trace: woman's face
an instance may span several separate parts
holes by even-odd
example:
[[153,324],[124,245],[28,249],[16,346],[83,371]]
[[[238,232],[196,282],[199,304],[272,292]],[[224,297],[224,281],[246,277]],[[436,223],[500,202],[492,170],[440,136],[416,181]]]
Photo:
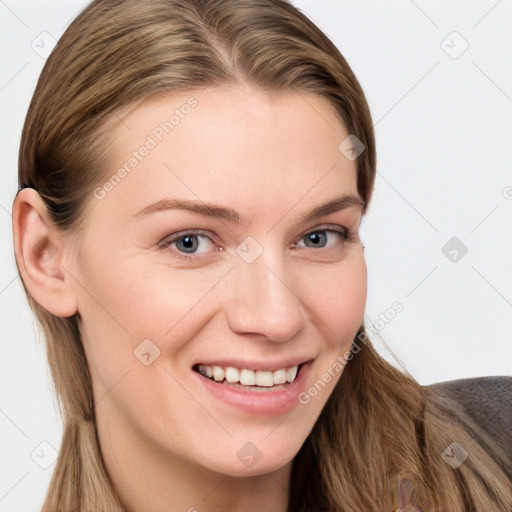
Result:
[[[338,149],[348,135],[332,107],[323,99],[311,94],[287,93],[272,97],[242,86],[155,98],[136,107],[110,133],[111,166],[91,199],[93,207],[68,268],[74,279],[84,345],[93,381],[100,442],[114,452],[117,463],[122,464],[127,446],[144,447],[164,459],[187,461],[232,476],[264,474],[290,463],[307,437],[340,376],[335,363],[349,349],[363,318],[367,291],[367,275],[362,245],[358,235],[362,209],[356,202],[322,211],[317,217],[305,218],[312,210],[344,196],[357,196],[356,163]],[[317,394],[306,392],[316,383]]]

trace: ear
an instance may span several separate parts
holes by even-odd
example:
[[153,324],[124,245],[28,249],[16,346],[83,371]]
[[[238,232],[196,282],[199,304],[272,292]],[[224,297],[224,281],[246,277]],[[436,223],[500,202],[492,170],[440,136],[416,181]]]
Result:
[[68,236],[53,223],[48,214],[46,205],[36,190],[28,187],[18,192],[13,204],[12,225],[15,255],[18,268],[24,283],[29,293],[41,306],[54,315],[60,317],[70,317],[77,311],[77,304],[70,276],[63,267],[68,247]]

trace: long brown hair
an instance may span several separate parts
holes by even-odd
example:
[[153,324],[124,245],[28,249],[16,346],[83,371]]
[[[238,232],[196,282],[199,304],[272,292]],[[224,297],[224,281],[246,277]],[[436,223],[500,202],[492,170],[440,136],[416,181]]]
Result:
[[[286,0],[94,0],[73,21],[46,62],[28,110],[19,153],[19,186],[35,188],[44,200],[52,221],[63,230],[79,230],[86,220],[93,190],[105,179],[108,148],[104,145],[108,126],[122,110],[157,95],[231,83],[247,83],[262,90],[277,93],[291,91],[319,94],[334,106],[349,133],[361,140],[366,150],[357,158],[358,190],[368,209],[376,173],[376,154],[372,119],[362,88],[341,53],[311,20]],[[468,417],[454,411],[454,404],[418,384],[411,376],[387,363],[374,349],[363,322],[353,343],[360,349],[349,362],[314,427],[293,462],[289,498],[289,512],[389,511],[397,507],[397,482],[409,482],[418,506],[425,511],[511,511],[510,460]],[[62,444],[42,512],[81,510],[125,511],[104,467],[97,436],[91,379],[81,340],[79,314],[66,318],[55,317],[31,298],[24,283],[28,301],[44,332],[50,368],[64,423]],[[457,470],[442,461],[441,452],[455,440],[471,455]]]

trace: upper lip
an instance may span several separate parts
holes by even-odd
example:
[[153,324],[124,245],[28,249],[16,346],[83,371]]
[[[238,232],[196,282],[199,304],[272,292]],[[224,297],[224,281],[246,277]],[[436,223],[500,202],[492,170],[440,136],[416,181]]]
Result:
[[211,366],[232,367],[242,369],[249,369],[257,371],[273,371],[285,368],[288,368],[312,361],[315,357],[304,357],[300,358],[295,356],[277,361],[266,360],[264,361],[252,361],[240,359],[214,359],[201,361],[194,364],[193,368],[200,366]]

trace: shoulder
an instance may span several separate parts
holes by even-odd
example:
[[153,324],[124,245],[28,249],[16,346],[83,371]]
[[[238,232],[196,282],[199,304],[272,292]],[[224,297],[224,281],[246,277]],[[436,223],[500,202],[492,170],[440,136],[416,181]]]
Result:
[[440,393],[454,401],[484,430],[503,448],[508,456],[512,456],[512,376],[488,376],[482,377],[468,378],[435,383],[424,387],[435,393]]
[[497,403],[509,403],[512,399],[512,376],[488,376],[484,377],[477,377],[439,382],[426,386],[432,389],[446,391],[450,396],[464,404],[475,406],[480,409],[487,409],[488,406]]

